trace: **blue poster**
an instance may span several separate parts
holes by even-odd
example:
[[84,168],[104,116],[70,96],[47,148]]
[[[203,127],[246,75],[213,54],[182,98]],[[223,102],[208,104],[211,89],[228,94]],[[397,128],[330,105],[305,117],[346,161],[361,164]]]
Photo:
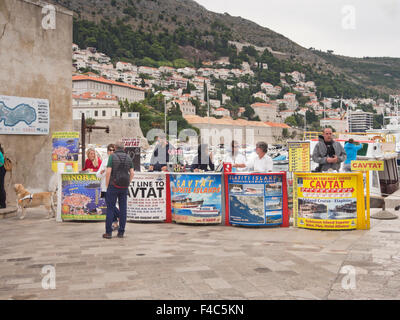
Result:
[[194,224],[220,224],[222,219],[221,216],[221,174],[188,174],[171,174],[170,178],[171,194],[171,200],[172,220],[176,222]]
[[246,174],[229,174],[228,179],[227,195],[229,198],[229,220],[231,224],[244,225],[278,225],[282,224],[283,218],[283,202],[282,175],[254,174],[250,175]]
[[100,181],[95,174],[62,174],[61,216],[63,220],[105,220],[106,216],[106,206],[105,199],[101,198],[101,190]]

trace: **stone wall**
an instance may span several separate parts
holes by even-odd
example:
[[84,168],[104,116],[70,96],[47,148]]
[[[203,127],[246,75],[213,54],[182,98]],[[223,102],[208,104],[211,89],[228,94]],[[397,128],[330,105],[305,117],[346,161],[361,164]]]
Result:
[[[24,0],[0,0],[0,95],[48,99],[50,104],[50,135],[0,135],[0,142],[3,146],[8,157],[14,161],[14,170],[11,182],[9,173],[6,177],[7,203],[15,202],[15,193],[12,188],[13,183],[23,183],[27,188],[49,190],[49,182],[53,176],[51,169],[51,154],[52,144],[51,133],[55,131],[70,131],[72,127],[72,48],[72,13],[60,7],[56,7],[55,20],[55,29],[43,29],[42,21],[47,15],[42,13],[43,7],[48,4],[42,1]],[[4,125],[3,121],[0,125]]]
[[[138,119],[121,119],[115,118],[111,120],[96,120],[95,126],[99,126],[104,127],[109,126],[110,130],[109,134],[106,133],[105,130],[94,130],[89,134],[88,132],[86,135],[86,145],[90,144],[101,145],[106,145],[111,143],[115,143],[118,139],[125,138],[134,138],[138,137],[141,138],[141,145],[146,148],[148,147],[147,140],[143,138],[143,136]],[[81,120],[74,120],[73,123],[74,127],[74,131],[81,132]]]

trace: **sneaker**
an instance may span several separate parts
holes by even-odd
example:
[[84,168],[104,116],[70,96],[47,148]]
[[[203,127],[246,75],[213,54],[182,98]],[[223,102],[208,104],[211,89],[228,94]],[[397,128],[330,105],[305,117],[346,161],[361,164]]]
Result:
[[112,239],[112,235],[110,234],[105,233],[105,235],[104,233],[102,237],[106,239]]
[[124,236],[124,234],[118,233],[117,237],[119,238],[123,238]]

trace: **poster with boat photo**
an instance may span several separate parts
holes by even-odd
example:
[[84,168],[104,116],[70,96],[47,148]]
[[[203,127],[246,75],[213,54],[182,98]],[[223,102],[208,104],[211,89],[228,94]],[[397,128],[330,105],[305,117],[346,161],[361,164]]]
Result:
[[106,219],[106,206],[105,199],[101,198],[101,190],[100,181],[95,174],[85,174],[65,173],[61,175],[61,218],[64,220],[97,220],[101,221]]
[[305,176],[299,176],[295,177],[295,190],[296,195],[293,206],[298,227],[302,228],[335,230],[340,229],[356,229],[357,225],[357,211],[358,207],[357,202],[357,176],[349,174],[314,175],[310,174]]
[[199,224],[220,224],[222,220],[221,213],[221,174],[171,174],[170,178],[171,194],[172,220],[178,223]]
[[64,172],[78,172],[79,141],[79,132],[54,132],[52,135],[52,169],[54,172],[58,172],[58,163],[64,163]]
[[167,205],[166,200],[166,174],[148,173],[135,173],[135,177],[128,189],[127,208],[127,221],[166,221],[166,209]]
[[262,174],[254,174],[250,175],[242,174],[229,174],[228,178],[227,195],[229,198],[229,221],[231,224],[260,226],[267,225],[281,225],[283,220],[283,202],[282,179],[282,175]]

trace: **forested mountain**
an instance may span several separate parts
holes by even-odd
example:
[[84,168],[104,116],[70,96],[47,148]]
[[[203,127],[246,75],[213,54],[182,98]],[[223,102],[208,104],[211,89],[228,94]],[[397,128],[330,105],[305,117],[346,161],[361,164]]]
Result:
[[[53,3],[61,5],[74,12],[74,40],[80,47],[94,46],[114,59],[119,59],[146,65],[170,65],[187,63],[198,67],[203,60],[214,59],[223,56],[229,56],[232,66],[246,60],[255,61],[261,54],[251,56],[251,52],[243,54],[230,44],[235,41],[269,49],[274,59],[283,61],[278,63],[288,67],[302,65],[304,70],[311,76],[310,80],[328,82],[325,87],[331,86],[335,94],[344,93],[335,89],[340,83],[345,87],[357,88],[354,92],[375,89],[382,93],[391,93],[400,88],[400,58],[368,58],[360,59],[340,56],[301,47],[286,37],[243,18],[210,12],[192,0],[52,0]],[[277,72],[276,67],[272,72]]]

